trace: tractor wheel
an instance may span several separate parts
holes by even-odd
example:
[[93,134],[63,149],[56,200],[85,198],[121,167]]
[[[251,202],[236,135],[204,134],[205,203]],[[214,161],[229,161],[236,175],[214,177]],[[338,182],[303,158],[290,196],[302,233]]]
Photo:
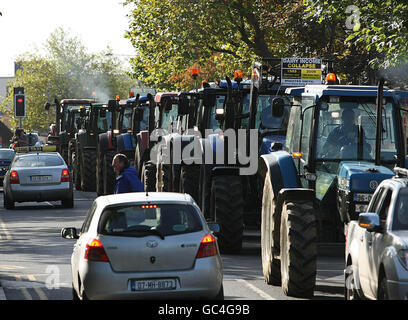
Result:
[[198,198],[198,187],[197,185],[199,181],[200,175],[200,167],[197,165],[191,164],[193,165],[182,165],[181,167],[180,180],[180,192],[189,194],[193,198],[196,203],[198,203],[199,199]]
[[171,183],[172,179],[171,174],[172,176],[172,173],[170,165],[164,164],[162,164],[162,180],[163,184],[162,191],[165,192],[171,192],[172,190]]
[[275,202],[273,189],[269,174],[266,175],[263,191],[261,225],[261,244],[262,266],[264,278],[267,284],[278,286],[281,286],[281,267],[280,260],[275,257],[280,254],[280,247],[279,243],[280,239],[280,213],[275,212]]
[[180,192],[180,181],[181,169],[181,165],[179,164],[173,164],[172,167],[172,171],[173,187],[172,191],[175,192]]
[[199,199],[199,205],[202,212],[206,219],[213,219],[214,221],[214,217],[211,217],[210,207],[211,203],[210,204],[211,194],[211,167],[207,165],[204,164],[200,166],[199,187],[198,186]]
[[150,161],[146,161],[148,162],[143,163],[141,175],[141,179],[144,185],[146,191],[151,192],[152,192],[156,191],[156,173],[157,169],[155,165]]
[[281,273],[282,289],[286,295],[291,296],[304,298],[313,296],[316,279],[317,239],[317,223],[313,203],[307,200],[301,201],[297,201],[283,202],[282,210],[280,236],[281,258]]
[[97,147],[96,156],[96,190],[97,196],[99,196],[103,195],[103,161],[104,155],[100,153],[99,148],[100,147]]
[[104,191],[104,195],[107,195],[115,193],[114,192],[115,174],[112,167],[112,163],[113,157],[116,155],[115,151],[109,151],[104,155],[103,162],[103,181],[104,185],[103,189]]
[[220,226],[220,233],[218,234],[220,251],[223,253],[237,253],[242,249],[243,233],[243,208],[244,204],[241,178],[238,176],[214,176],[212,180],[211,189],[211,197],[210,201],[211,215]]
[[82,160],[81,181],[81,187],[83,191],[95,192],[96,188],[95,178],[96,174],[96,157],[95,150],[91,149],[83,149],[82,156]]
[[65,162],[66,163],[68,164],[68,146],[64,145],[62,146],[61,147],[61,155]]
[[75,149],[71,154],[71,160],[73,168],[73,173],[75,188],[77,190],[81,190],[81,186],[80,163],[79,154]]

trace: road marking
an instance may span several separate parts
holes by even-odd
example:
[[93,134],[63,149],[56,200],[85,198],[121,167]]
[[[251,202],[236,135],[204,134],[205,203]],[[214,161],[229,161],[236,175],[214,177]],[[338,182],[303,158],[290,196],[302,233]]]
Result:
[[[25,300],[33,300],[33,299],[29,292],[28,292],[27,288],[21,288],[21,290],[24,296]],[[22,281],[21,275],[16,275],[15,277],[17,281]]]
[[[8,240],[11,240],[12,238],[10,233],[9,233],[3,220],[0,217],[0,225],[4,232],[6,236],[7,241]],[[3,238],[0,235],[1,239]]]
[[255,292],[263,298],[267,300],[276,300],[278,299],[274,298],[260,289],[253,285],[247,281],[243,279],[237,279],[236,281],[240,282],[242,283]]
[[[33,287],[33,288],[37,294],[40,298],[42,300],[48,300],[47,296],[45,294],[41,288],[37,287]],[[36,281],[36,279],[34,275],[27,275],[27,278],[31,281]]]
[[26,268],[21,266],[7,265],[0,265],[0,269],[12,270],[17,269],[23,269]]

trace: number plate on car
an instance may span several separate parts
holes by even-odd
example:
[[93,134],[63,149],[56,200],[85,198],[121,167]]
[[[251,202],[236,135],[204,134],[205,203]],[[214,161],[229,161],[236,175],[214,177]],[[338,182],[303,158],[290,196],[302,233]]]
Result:
[[47,182],[51,181],[51,177],[53,176],[48,175],[45,175],[41,176],[30,176],[30,181],[34,183],[40,183]]
[[176,289],[176,280],[174,279],[149,279],[151,280],[146,279],[148,280],[130,280],[130,287],[131,291],[148,291],[163,290],[167,290]]

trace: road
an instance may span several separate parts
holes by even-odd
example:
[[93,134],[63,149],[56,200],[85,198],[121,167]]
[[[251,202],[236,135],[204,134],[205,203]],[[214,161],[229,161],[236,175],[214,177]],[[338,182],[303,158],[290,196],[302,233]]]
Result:
[[[17,203],[14,210],[5,210],[1,204],[0,212],[0,299],[15,300],[72,300],[70,261],[74,241],[64,239],[59,235],[62,227],[73,227],[80,228],[86,213],[96,195],[95,193],[90,193],[75,191],[75,209],[65,209],[57,202],[27,203]],[[298,300],[295,298],[285,296],[280,287],[276,287],[265,284],[262,274],[260,247],[260,238],[255,234],[246,234],[243,251],[238,255],[223,255],[224,271],[224,292],[226,300]],[[317,283],[314,299],[343,299],[343,258],[341,252],[334,256],[320,255],[318,261]],[[0,192],[0,204],[3,203],[3,194]]]

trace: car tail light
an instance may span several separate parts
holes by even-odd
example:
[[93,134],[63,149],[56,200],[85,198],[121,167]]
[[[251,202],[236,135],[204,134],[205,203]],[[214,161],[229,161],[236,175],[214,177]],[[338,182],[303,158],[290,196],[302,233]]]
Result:
[[18,184],[20,183],[19,178],[17,171],[13,171],[15,170],[11,171],[10,176],[10,184]]
[[205,236],[202,240],[197,254],[197,258],[201,258],[213,256],[217,254],[217,247],[216,240],[213,235],[209,234]]
[[63,169],[62,171],[61,178],[61,182],[69,182],[70,180],[69,171],[67,169]]
[[86,245],[85,256],[85,260],[92,261],[110,262],[109,261],[109,260],[104,249],[102,244],[99,240],[95,239],[93,239]]

